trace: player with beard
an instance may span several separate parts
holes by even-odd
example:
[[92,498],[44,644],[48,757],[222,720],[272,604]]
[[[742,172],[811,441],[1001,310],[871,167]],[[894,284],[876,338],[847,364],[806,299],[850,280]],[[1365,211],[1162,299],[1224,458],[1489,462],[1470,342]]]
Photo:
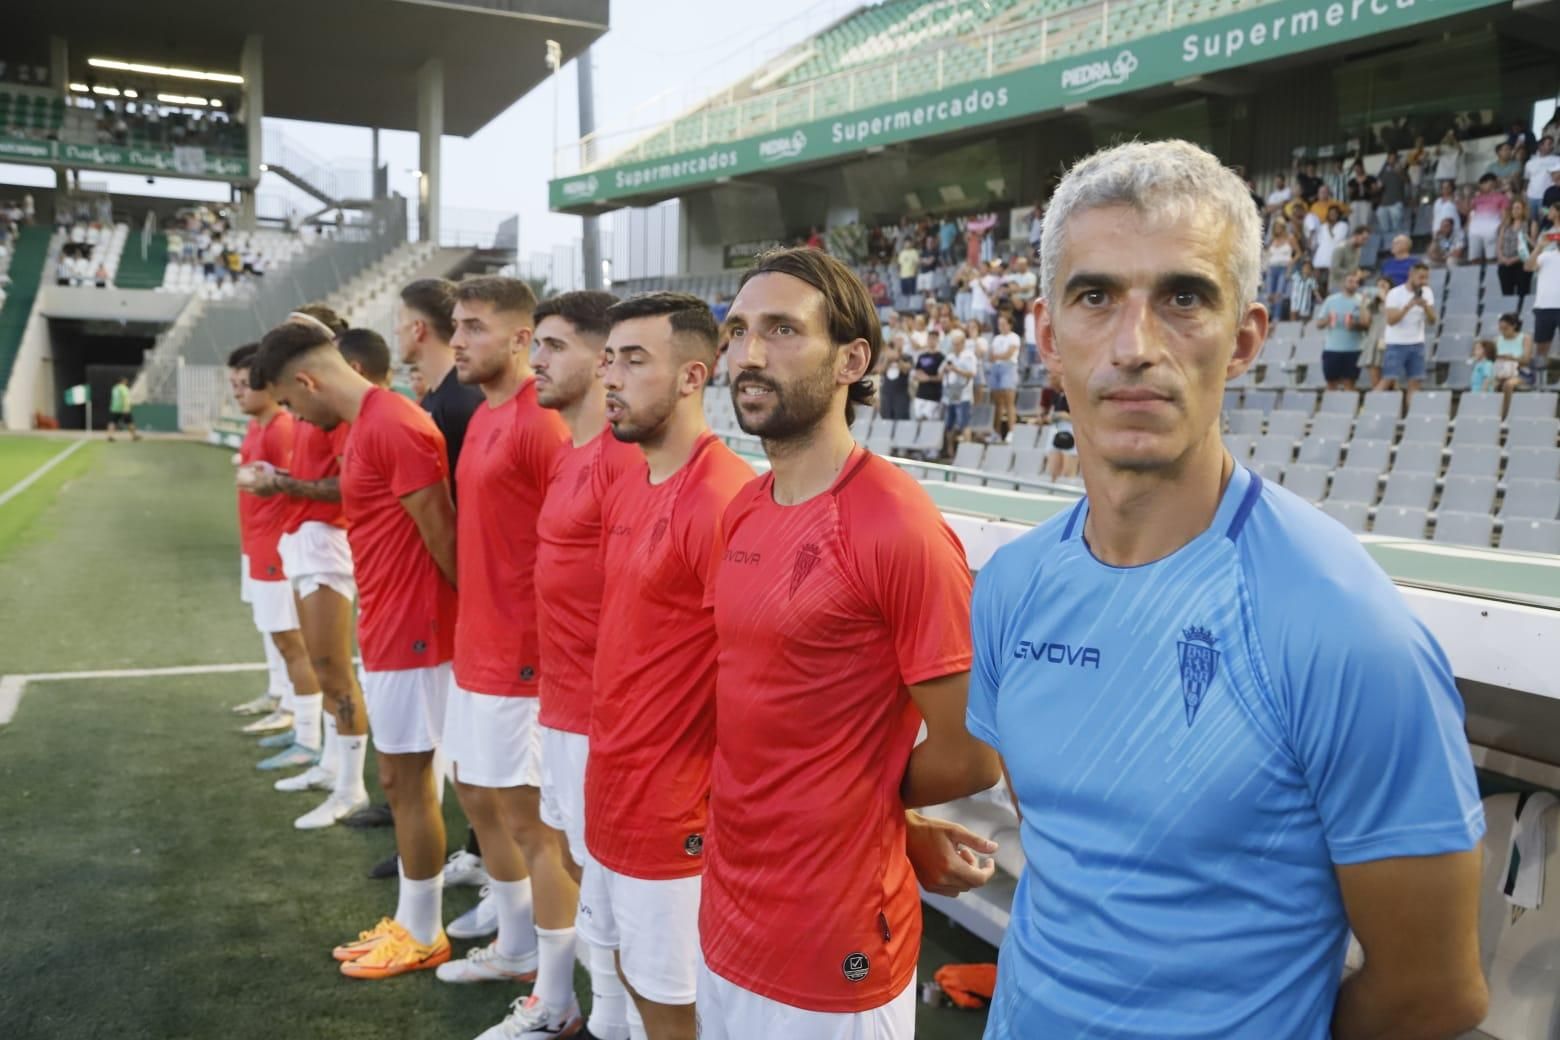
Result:
[[352,423],[342,454],[340,488],[360,596],[358,635],[364,670],[363,689],[378,758],[379,780],[392,805],[402,874],[396,913],[333,951],[344,975],[375,980],[439,965],[450,958],[450,945],[441,925],[444,830],[435,791],[434,754],[438,746],[449,685],[456,608],[455,520],[447,488],[445,443],[431,419],[411,401],[371,383],[351,367],[323,328],[290,321],[266,334],[260,363],[273,377],[276,395],[302,419],[329,431],[344,422]]
[[534,581],[537,545],[536,520],[555,461],[567,440],[567,429],[557,413],[540,407],[529,363],[536,299],[525,282],[510,277],[478,277],[459,282],[453,312],[456,373],[464,385],[479,386],[486,399],[472,417],[459,466],[463,495],[457,518],[461,607],[456,631],[455,679],[445,720],[444,749],[454,769],[458,796],[481,841],[499,916],[497,940],[438,970],[442,981],[461,983],[535,978],[533,995],[517,1003],[516,1013],[532,1012],[521,1037],[571,1035],[581,1024],[572,989],[576,884],[563,867],[561,836],[540,821],[541,750],[537,692],[540,671]]
[[606,417],[617,439],[639,445],[644,456],[607,491],[602,502],[603,567],[611,579],[603,589],[585,790],[586,859],[581,886],[578,931],[589,943],[616,950],[620,971],[632,998],[630,1027],[650,1040],[692,1040],[696,1030],[699,898],[714,730],[716,632],[705,596],[721,543],[720,515],[753,471],[708,430],[701,397],[717,362],[717,327],[706,303],[686,293],[649,293],[613,305],[606,349]]
[[[871,403],[870,374],[882,344],[877,315],[866,289],[843,263],[813,249],[766,253],[745,275],[724,325],[732,397],[742,430],[761,437],[772,470],[740,491],[724,518],[725,548],[712,590],[719,655],[709,837],[700,929],[705,963],[697,995],[704,1040],[804,1036],[812,1040],[911,1040],[915,1022],[914,976],[920,945],[920,897],[906,843],[906,808],[953,801],[990,787],[1000,779],[997,756],[963,728],[971,650],[968,626],[971,581],[963,548],[925,491],[906,473],[855,444],[850,429],[853,410]],[[927,739],[915,744],[923,720]]]
[[[601,362],[610,326],[608,311],[617,298],[606,292],[579,291],[561,294],[542,302],[537,309],[532,358],[539,404],[557,410],[570,431],[571,443],[558,459],[538,521],[537,602],[542,671],[539,687],[542,742],[542,819],[566,836],[570,872],[578,881],[585,857],[584,789],[599,616],[604,579],[600,553],[602,495],[622,474],[644,458],[638,446],[615,438],[605,422],[606,401]],[[610,950],[586,943],[592,991],[590,1019],[584,1036],[598,1040],[627,1040],[626,996]]]

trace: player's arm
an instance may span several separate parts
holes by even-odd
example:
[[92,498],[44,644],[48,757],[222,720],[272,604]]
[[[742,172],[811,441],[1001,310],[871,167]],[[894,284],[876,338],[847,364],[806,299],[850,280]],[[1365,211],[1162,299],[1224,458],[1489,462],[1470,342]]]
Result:
[[1365,952],[1365,966],[1341,986],[1332,1023],[1332,1040],[1411,1040],[1453,1037],[1476,1027],[1485,1015],[1489,996],[1481,971],[1478,946],[1478,918],[1481,853],[1478,847],[1470,851],[1419,857],[1402,857],[1336,867],[1336,871],[1350,925]]
[[995,750],[972,735],[965,726],[969,672],[961,672],[911,685],[908,691],[926,723],[927,737],[912,751],[900,788],[904,804],[911,808],[953,801],[989,788],[1001,778],[1000,762]]
[[456,526],[454,509],[446,482],[441,481],[401,497],[400,501],[417,527],[423,542],[446,580],[453,586],[457,584],[456,571]]
[[272,472],[259,475],[251,492],[262,497],[268,497],[277,494],[323,502],[340,502],[339,475],[315,480],[300,480],[281,472]]

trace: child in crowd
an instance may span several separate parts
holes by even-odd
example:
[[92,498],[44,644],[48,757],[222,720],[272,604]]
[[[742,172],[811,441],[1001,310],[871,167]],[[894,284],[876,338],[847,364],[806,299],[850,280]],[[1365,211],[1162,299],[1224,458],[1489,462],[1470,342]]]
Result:
[[1304,323],[1309,320],[1317,303],[1321,300],[1318,282],[1313,265],[1308,261],[1301,265],[1300,274],[1292,280],[1290,296],[1290,318]]
[[1494,390],[1496,353],[1496,345],[1494,341],[1486,338],[1477,340],[1472,358],[1473,363],[1468,390],[1476,392]]

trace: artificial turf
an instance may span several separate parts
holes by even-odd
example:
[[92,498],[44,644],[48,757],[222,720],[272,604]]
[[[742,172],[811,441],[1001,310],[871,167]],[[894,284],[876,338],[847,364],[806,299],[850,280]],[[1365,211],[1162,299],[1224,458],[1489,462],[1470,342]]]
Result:
[[[297,832],[290,825],[319,795],[279,795],[252,765],[262,756],[226,708],[256,693],[259,673],[33,682],[11,724],[0,730],[0,1036],[3,1040],[319,1038],[467,1038],[496,1022],[519,989],[503,986],[454,987],[425,974],[377,983],[352,982],[338,975],[328,949],[394,908],[394,883],[369,881],[365,871],[392,848],[389,830]],[[259,661],[258,638],[237,598],[237,547],[229,453],[188,442],[91,444],[0,511],[0,584],[0,674]],[[991,948],[929,912],[921,979],[948,961],[992,960]],[[917,1035],[928,1040],[981,1035],[982,1014],[920,1006]],[[475,903],[475,889],[446,893],[446,921]],[[450,796],[446,804],[452,848],[464,830]],[[0,459],[18,458],[17,439],[0,438]],[[18,504],[30,502],[26,520],[5,525]],[[582,1004],[590,992],[577,972]]]

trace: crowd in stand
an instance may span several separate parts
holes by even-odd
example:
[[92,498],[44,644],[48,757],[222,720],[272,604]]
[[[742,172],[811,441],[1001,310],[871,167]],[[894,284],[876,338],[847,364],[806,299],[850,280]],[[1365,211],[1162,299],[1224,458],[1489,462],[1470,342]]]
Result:
[[199,266],[206,282],[237,282],[250,277],[263,277],[268,267],[269,259],[257,248],[239,248],[230,239],[231,225],[225,215],[203,207],[182,212],[168,232],[168,255],[186,264]]
[[96,105],[96,139],[99,144],[138,145],[161,148],[193,146],[225,151],[243,150],[245,143],[245,126],[231,115],[240,101],[235,98],[225,102],[225,108],[187,110],[144,101],[100,99]]

